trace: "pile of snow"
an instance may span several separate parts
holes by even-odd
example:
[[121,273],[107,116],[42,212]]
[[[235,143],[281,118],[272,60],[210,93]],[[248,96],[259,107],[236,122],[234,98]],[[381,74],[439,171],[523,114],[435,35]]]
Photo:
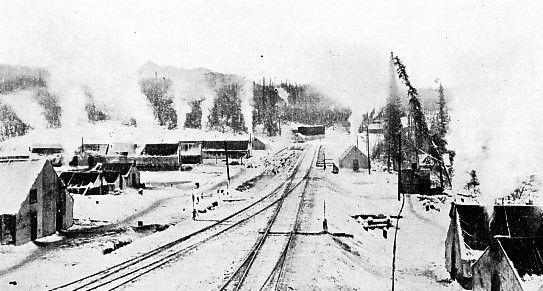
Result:
[[264,167],[263,174],[268,175],[273,175],[290,170],[294,165],[301,153],[301,150],[285,150],[278,153],[274,155],[269,154],[264,156],[256,157],[250,159],[246,162],[247,168],[255,168]]
[[75,195],[71,195],[74,199],[74,207],[73,211],[74,219],[85,221],[102,221],[110,223],[116,222],[136,213],[148,207],[155,199],[152,198],[145,195],[139,195],[136,190],[128,189],[124,195],[95,195],[91,196]]
[[524,290],[529,291],[534,291],[539,290],[541,289],[539,288],[543,286],[543,276],[539,275],[531,275],[527,274],[522,277],[522,278],[524,289]]

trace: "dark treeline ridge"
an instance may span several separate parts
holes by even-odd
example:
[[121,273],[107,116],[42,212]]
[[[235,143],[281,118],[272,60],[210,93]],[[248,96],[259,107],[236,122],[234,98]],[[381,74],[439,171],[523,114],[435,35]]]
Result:
[[348,119],[351,113],[351,110],[335,103],[329,98],[312,86],[303,84],[294,84],[287,82],[282,82],[278,84],[268,81],[263,80],[262,83],[254,83],[254,97],[253,126],[262,125],[265,133],[269,136],[273,136],[281,133],[281,124],[288,122],[300,123],[312,125],[323,125],[330,126],[334,125],[345,126],[349,126]]
[[[30,90],[33,98],[44,110],[44,117],[47,123],[45,126],[52,128],[60,126],[61,110],[58,97],[50,93],[47,89],[47,84],[48,72],[42,69],[19,66],[0,65],[0,95],[8,95],[23,90]],[[0,101],[0,141],[8,138],[26,134],[32,128],[23,122],[11,106]]]
[[[253,83],[253,100],[251,100],[253,120],[252,124],[245,124],[241,103],[242,86],[241,77],[210,72],[205,76],[209,87],[214,88],[212,105],[208,112],[203,112],[204,96],[195,96],[189,103],[190,109],[182,126],[177,123],[179,119],[174,104],[176,97],[172,88],[172,80],[165,78],[150,78],[139,80],[140,91],[146,96],[158,124],[169,129],[182,128],[200,128],[204,127],[224,132],[229,131],[240,133],[248,132],[251,126],[269,136],[281,135],[281,129],[286,122],[330,126],[335,125],[348,126],[348,119],[351,113],[349,109],[339,105],[310,85],[281,82],[277,84],[270,81],[259,83]],[[47,123],[44,127],[53,128],[62,126],[61,122],[62,110],[58,96],[53,93],[48,86],[49,74],[46,70],[19,66],[0,65],[0,94],[7,98],[17,98],[17,93],[24,90],[29,91],[35,100],[44,110],[43,114]],[[0,101],[0,140],[25,134],[32,128],[23,122],[10,105]],[[88,121],[92,123],[107,120],[112,118],[108,104],[97,103],[89,89],[83,88],[86,97],[85,106]],[[133,118],[129,124],[135,125]],[[202,119],[203,114],[209,115]]]

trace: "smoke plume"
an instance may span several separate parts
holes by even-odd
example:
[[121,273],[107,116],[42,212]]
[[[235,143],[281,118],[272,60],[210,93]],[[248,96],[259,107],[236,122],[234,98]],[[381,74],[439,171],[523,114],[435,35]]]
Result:
[[47,123],[45,119],[43,109],[36,101],[34,97],[35,92],[28,90],[19,91],[8,95],[0,95],[0,102],[8,105],[12,108],[17,116],[26,124],[30,126],[35,129],[44,129]]
[[245,124],[247,128],[249,133],[253,133],[253,128],[252,126],[253,120],[252,116],[253,112],[253,92],[254,83],[247,79],[244,79],[243,85],[241,91],[241,108]]
[[536,70],[543,65],[542,60],[533,57],[538,55],[535,47],[512,44],[502,49],[501,54],[487,55],[478,55],[479,59],[472,66],[468,66],[463,74],[470,77],[456,84],[463,85],[457,87],[451,107],[451,132],[448,138],[450,147],[456,151],[454,184],[458,189],[469,180],[467,172],[475,169],[481,186],[483,204],[491,205],[495,199],[510,193],[527,175],[542,173],[541,164],[543,160],[543,139],[540,134],[543,117],[539,110],[543,105],[543,80],[541,72]]

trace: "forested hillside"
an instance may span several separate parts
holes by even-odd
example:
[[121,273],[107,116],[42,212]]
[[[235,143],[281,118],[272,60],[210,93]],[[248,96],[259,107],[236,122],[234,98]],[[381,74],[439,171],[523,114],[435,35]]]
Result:
[[[236,75],[217,73],[204,68],[188,70],[171,67],[162,67],[152,63],[147,63],[138,70],[139,87],[151,107],[156,124],[169,129],[193,128],[226,132],[246,133],[255,128],[270,136],[281,134],[282,125],[288,122],[295,123],[332,125],[336,124],[347,126],[350,110],[334,102],[314,87],[309,85],[283,82],[276,84],[270,81],[254,82]],[[49,85],[50,74],[46,69],[17,66],[0,65],[0,140],[26,134],[32,127],[51,128],[62,127],[62,112],[71,108],[61,108],[61,98],[69,98],[73,96],[59,96],[53,93]],[[87,115],[82,118],[91,124],[115,118],[111,104],[95,96],[93,90],[82,84],[84,109]],[[43,119],[43,124],[27,121],[28,115],[37,115]],[[38,112],[32,111],[24,104],[38,108]],[[137,125],[136,120],[132,119],[126,124]]]

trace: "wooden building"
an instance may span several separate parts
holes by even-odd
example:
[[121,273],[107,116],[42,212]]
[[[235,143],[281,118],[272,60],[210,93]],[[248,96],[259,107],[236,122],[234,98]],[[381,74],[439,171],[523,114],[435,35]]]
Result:
[[340,155],[339,160],[339,168],[350,168],[355,169],[353,168],[363,169],[361,168],[368,169],[368,158],[360,149],[353,145],[351,145]]
[[214,158],[218,157],[221,158],[225,157],[225,143],[229,158],[246,158],[250,156],[250,143],[248,139],[242,139],[238,140],[203,140],[203,158]]
[[98,195],[105,194],[101,188],[102,185],[101,180],[101,173],[96,171],[68,171],[60,173],[60,177],[67,187],[67,191],[72,194],[91,195]]
[[295,142],[303,142],[305,141],[321,139],[325,137],[325,128],[326,127],[318,125],[320,126],[299,126],[297,130],[293,130],[294,138]]
[[410,169],[402,168],[400,174],[400,188],[402,193],[411,194],[423,194],[427,195],[439,193],[439,189],[431,188],[431,174],[430,170],[419,169]]
[[479,205],[460,204],[452,203],[449,214],[450,222],[445,243],[445,265],[452,279],[457,281],[464,289],[472,289],[473,279],[473,265],[483,253],[490,243],[489,219],[488,214],[483,206]]
[[85,171],[68,171],[60,173],[60,177],[67,187],[68,192],[73,194],[90,195],[101,195],[110,194],[117,190],[122,190],[128,188],[139,188],[140,184],[140,174],[138,168],[132,164],[120,163],[112,163],[99,166],[97,170]]
[[140,181],[140,173],[136,165],[127,163],[109,163],[102,166],[103,173],[119,173],[119,189],[132,188],[139,188],[141,184]]
[[269,149],[269,143],[263,138],[254,136],[252,142],[252,149],[255,150],[265,150]]
[[62,182],[59,178],[49,160],[45,159],[29,160],[7,161],[0,163],[0,243],[12,243],[19,245],[36,239],[54,234],[56,231],[69,228],[73,223],[73,199],[65,190]]
[[490,226],[491,239],[489,246],[473,266],[473,290],[543,290],[543,211],[539,205],[515,205],[495,205]]
[[321,125],[318,125],[314,126],[299,126],[298,129],[298,133],[299,133],[305,136],[324,136],[325,134],[325,126]]
[[486,291],[503,290],[520,291],[543,290],[543,260],[541,255],[543,252],[543,238],[539,237],[522,237],[518,238],[502,237],[496,237],[494,242],[475,263],[473,267],[473,291]]
[[82,152],[88,152],[97,155],[106,156],[108,153],[109,148],[109,144],[107,143],[83,143],[82,146]]
[[138,168],[142,170],[148,170],[152,171],[161,170],[178,170],[180,165],[179,160],[179,143],[154,143],[152,144],[145,144],[143,148],[142,153],[135,158],[135,162]]
[[56,167],[64,165],[64,147],[60,144],[32,144],[30,148],[31,158],[39,158],[46,157],[50,161],[52,165]]
[[203,155],[202,157],[203,149],[203,141],[179,141],[179,154],[180,164],[197,164],[202,163]]

